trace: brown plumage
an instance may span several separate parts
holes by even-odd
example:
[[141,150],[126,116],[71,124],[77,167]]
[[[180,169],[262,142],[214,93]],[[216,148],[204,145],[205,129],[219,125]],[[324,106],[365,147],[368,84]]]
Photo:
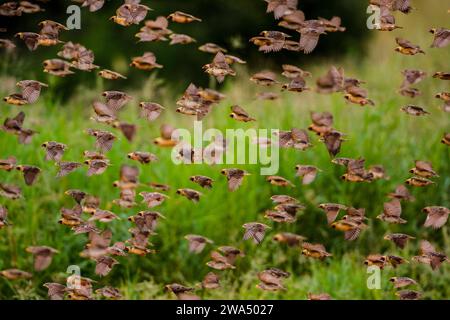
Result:
[[189,243],[189,251],[198,254],[203,251],[206,245],[211,243],[212,245],[213,241],[207,238],[202,236],[189,234],[184,237]]
[[307,238],[300,235],[295,234],[286,232],[282,232],[275,235],[272,239],[277,242],[286,244],[289,246],[300,246],[300,245],[303,241],[307,239]]
[[438,229],[444,226],[447,221],[450,214],[450,210],[448,208],[441,206],[428,206],[424,208],[421,211],[427,214],[427,217],[424,224],[424,227],[430,227],[434,229]]
[[407,188],[403,185],[400,185],[396,187],[395,192],[391,193],[388,194],[388,197],[392,198],[396,198],[401,200],[410,201],[412,202],[415,201],[415,197],[412,196]]
[[160,105],[161,104],[150,102],[140,102],[139,106],[141,110],[140,115],[141,117],[146,119],[149,121],[153,121],[157,119],[165,108]]
[[30,186],[33,185],[41,172],[41,169],[35,166],[25,165],[20,165],[16,166],[17,170],[22,172],[26,185]]
[[335,203],[323,203],[319,205],[319,208],[325,211],[327,217],[327,221],[329,225],[330,224],[333,223],[336,219],[338,215],[340,210],[347,210],[347,207],[343,205]]
[[244,240],[253,239],[253,240],[256,244],[260,244],[264,238],[266,230],[271,228],[270,227],[264,224],[257,222],[248,222],[250,223],[246,223],[242,226],[245,230],[245,232],[243,238]]
[[295,169],[296,171],[296,176],[298,176],[302,179],[302,183],[303,185],[307,185],[311,183],[315,180],[317,173],[321,170],[314,166],[310,165],[296,165]]
[[423,108],[415,105],[407,105],[399,109],[409,115],[416,116],[423,116],[431,114]]
[[190,23],[195,21],[199,22],[203,21],[201,19],[194,16],[190,14],[185,13],[180,11],[176,11],[172,13],[166,18],[174,22],[179,23]]
[[328,257],[331,257],[332,255],[326,251],[325,247],[321,244],[312,244],[307,242],[303,242],[302,245],[302,254],[308,257],[309,257],[322,260]]
[[431,162],[419,160],[415,160],[415,167],[411,169],[410,168],[410,173],[413,173],[414,175],[426,178],[439,177],[433,168]]
[[135,160],[141,163],[142,164],[149,164],[149,163],[158,161],[158,158],[153,154],[149,152],[146,152],[137,151],[129,153],[128,153],[127,157],[130,159]]
[[57,163],[57,165],[59,168],[59,170],[57,174],[57,177],[62,177],[67,175],[82,166],[82,163],[76,162],[65,161],[61,161]]
[[195,175],[196,176],[191,176],[190,179],[193,182],[199,185],[203,188],[211,189],[212,187],[213,180],[207,176]]
[[9,156],[8,158],[4,159],[0,159],[0,170],[9,171],[13,170],[14,169],[17,162],[16,158],[13,156]]
[[395,198],[393,200],[384,203],[384,208],[383,213],[382,213],[376,217],[381,220],[389,223],[398,224],[403,224],[408,222],[400,217],[402,212],[401,204],[399,200]]
[[50,247],[44,246],[32,246],[26,248],[26,251],[34,256],[34,269],[37,271],[42,271],[48,268],[52,261],[52,259],[54,254],[58,253],[58,250],[55,249]]
[[219,51],[215,56],[212,62],[203,66],[203,70],[207,73],[216,78],[216,80],[220,83],[224,81],[226,75],[234,76],[237,74],[236,73],[229,65],[226,61],[223,53]]
[[48,161],[52,160],[53,161],[59,161],[61,160],[67,146],[64,144],[53,141],[50,141],[42,143],[41,147],[45,148],[46,152],[45,160]]
[[245,171],[245,170],[234,168],[230,168],[232,169],[223,169],[221,170],[221,174],[226,176],[228,181],[228,190],[230,191],[234,191],[238,189],[242,183],[245,176],[250,174]]
[[431,45],[432,48],[443,48],[449,45],[450,43],[450,29],[442,28],[433,28],[429,30],[430,33],[434,35],[433,43]]
[[271,268],[258,273],[258,278],[261,282],[257,286],[257,288],[268,291],[287,290],[282,284],[282,280],[289,277],[290,273],[281,270],[276,268]]
[[406,245],[409,240],[414,239],[416,238],[406,234],[398,233],[394,233],[392,234],[388,234],[383,238],[386,240],[392,241],[395,245],[401,249],[405,248]]
[[187,188],[182,188],[184,189],[179,189],[175,192],[178,194],[185,197],[190,200],[194,202],[199,202],[200,198],[200,196],[203,194],[195,190]]
[[132,62],[129,65],[138,69],[146,71],[150,71],[156,68],[163,68],[163,66],[157,63],[156,60],[156,56],[151,52],[146,52],[141,56],[132,58]]

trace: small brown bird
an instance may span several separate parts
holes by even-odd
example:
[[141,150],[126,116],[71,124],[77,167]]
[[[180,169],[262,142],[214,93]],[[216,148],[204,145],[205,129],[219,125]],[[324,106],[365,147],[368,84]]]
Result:
[[141,110],[140,116],[143,118],[147,119],[149,121],[153,121],[157,119],[165,108],[159,104],[158,103],[148,102],[140,102],[139,106]]
[[147,152],[136,151],[134,152],[128,153],[127,157],[130,159],[135,160],[141,163],[142,164],[149,164],[149,163],[158,161],[158,160],[157,156],[151,153]]
[[295,169],[296,171],[296,176],[297,176],[301,177],[303,185],[307,185],[312,183],[315,179],[317,175],[317,173],[321,170],[314,166],[310,165],[302,165],[298,164],[300,165],[296,165]]
[[26,251],[34,256],[34,269],[39,272],[44,270],[48,268],[52,261],[53,255],[59,252],[55,249],[50,247],[44,246],[32,246],[26,248]]
[[217,54],[219,52],[226,53],[227,51],[227,50],[214,43],[205,43],[198,48],[200,51],[213,54]]
[[220,288],[220,276],[213,272],[209,272],[203,279],[201,284],[202,288],[210,290]]
[[285,15],[279,16],[283,19],[277,25],[290,30],[295,30],[295,31],[299,30],[302,26],[305,20],[305,15],[303,11],[294,9],[292,10],[288,10]]
[[442,140],[441,138],[441,143],[445,144],[449,146],[450,146],[450,133],[445,133],[443,136]]
[[331,296],[330,295],[326,293],[322,293],[318,294],[308,293],[308,297],[307,295],[308,300],[332,300]]
[[0,170],[10,171],[14,169],[17,162],[16,158],[14,156],[10,156],[6,159],[0,159]]
[[29,279],[32,277],[32,274],[28,272],[22,270],[16,269],[8,269],[0,271],[0,275],[9,280]]
[[415,239],[415,237],[410,236],[406,234],[398,233],[394,233],[392,234],[388,234],[383,238],[386,240],[392,241],[395,245],[401,249],[404,249],[408,241],[412,239]]
[[226,61],[223,53],[219,51],[215,56],[212,62],[203,66],[203,70],[207,73],[216,78],[216,80],[220,83],[224,81],[226,75],[236,76],[236,73],[229,65]]
[[285,77],[289,79],[294,79],[300,77],[304,78],[305,77],[310,77],[311,75],[311,73],[307,71],[305,71],[298,67],[293,65],[287,64],[283,64],[282,67],[283,70],[282,75]]
[[444,261],[449,261],[446,255],[443,253],[438,252],[435,248],[430,242],[426,240],[422,240],[420,243],[420,248],[419,255],[412,258],[415,261],[420,263],[427,264],[431,266],[432,270],[435,270],[439,268]]
[[403,185],[398,185],[395,190],[395,192],[391,193],[388,194],[388,197],[392,198],[396,198],[398,199],[412,202],[416,200],[415,199],[410,193],[408,189]]
[[101,277],[105,276],[110,273],[111,269],[112,271],[113,266],[119,264],[119,262],[113,258],[108,256],[101,256],[96,259],[96,264],[95,273]]
[[242,226],[245,230],[245,232],[243,238],[244,240],[253,239],[254,243],[259,244],[263,241],[265,234],[266,230],[271,228],[270,227],[262,223],[256,222],[248,222],[250,223],[246,223]]
[[431,45],[432,48],[443,48],[449,45],[450,43],[450,29],[440,28],[433,28],[428,31],[435,36],[432,44]]
[[352,241],[357,239],[363,229],[367,228],[367,225],[362,222],[363,219],[358,217],[353,217],[349,215],[347,215],[341,220],[336,221],[331,224],[331,228],[335,229],[336,230],[344,232],[344,234],[345,240]]
[[276,75],[274,72],[268,71],[261,71],[251,76],[250,80],[255,83],[259,85],[266,86],[271,86],[279,83],[276,79]]
[[281,270],[276,268],[271,268],[258,273],[258,279],[261,281],[256,287],[263,290],[270,291],[287,290],[282,284],[282,280],[289,277],[290,273]]
[[415,105],[408,105],[403,107],[400,110],[404,112],[409,115],[416,116],[423,116],[431,114],[423,108]]
[[403,83],[402,83],[401,87],[403,88],[411,86],[417,84],[427,77],[427,72],[421,70],[411,69],[406,69],[401,72],[404,77]]
[[95,12],[101,9],[103,6],[105,2],[105,0],[81,0],[78,2],[82,2],[82,7],[88,7],[90,12]]
[[415,88],[406,87],[402,87],[399,91],[399,93],[403,96],[412,98],[416,98],[418,96],[422,95],[421,91],[419,89]]
[[104,69],[100,71],[99,70],[98,75],[101,77],[108,80],[113,80],[124,79],[128,79],[125,76],[117,72],[108,69]]
[[301,27],[297,32],[301,33],[300,42],[300,50],[307,54],[311,53],[316,47],[318,43],[320,35],[326,34],[326,27],[324,21],[316,20],[308,20],[304,21]]
[[203,194],[195,190],[187,188],[183,188],[185,189],[179,189],[175,192],[178,194],[185,197],[189,200],[193,201],[194,202],[199,202],[200,198],[200,196]]
[[292,13],[293,12],[297,9],[298,1],[299,0],[265,0],[266,3],[267,1],[267,8],[266,12],[268,13],[273,12],[275,19],[278,19]]
[[313,123],[308,127],[308,130],[315,132],[317,135],[322,136],[329,132],[330,132],[334,129],[332,128],[333,122],[333,116],[331,113],[327,112],[320,113],[316,112],[311,112],[311,119]]
[[434,96],[438,99],[439,99],[443,100],[445,103],[449,103],[450,101],[450,92],[441,92],[437,94]]
[[95,293],[103,297],[104,298],[112,300],[118,300],[122,298],[122,296],[120,292],[117,288],[115,288],[108,286],[106,286],[96,290]]
[[427,213],[427,217],[424,224],[424,227],[430,227],[434,229],[438,229],[444,226],[447,221],[450,214],[450,209],[447,208],[442,206],[429,206],[422,209],[422,212]]
[[316,80],[317,90],[320,93],[330,93],[342,91],[344,88],[344,69],[340,67],[331,66],[331,67],[325,75]]
[[149,208],[152,208],[157,206],[163,203],[163,202],[169,197],[165,195],[158,192],[140,192],[139,195],[143,197],[143,201],[142,202],[146,204]]
[[450,80],[450,72],[436,72],[433,74],[433,78],[436,78],[442,80]]
[[110,165],[109,160],[105,159],[106,160],[94,159],[89,159],[84,161],[84,165],[88,165],[88,169],[87,176],[98,175],[99,175],[105,172],[109,165]]
[[13,185],[0,183],[0,196],[2,196],[6,198],[14,200],[18,199],[22,197],[22,192],[20,187]]
[[382,165],[370,165],[367,171],[368,176],[372,178],[373,180],[377,180],[382,179],[389,180],[389,176],[387,176],[385,169]]
[[58,283],[45,283],[43,286],[48,289],[48,290],[47,294],[50,300],[63,300],[67,289],[66,286],[63,285]]
[[76,162],[61,161],[61,162],[56,163],[59,168],[59,170],[57,174],[57,177],[61,177],[65,176],[82,166],[82,163]]
[[4,101],[8,104],[18,106],[20,106],[28,104],[28,102],[22,94],[14,93],[3,98],[3,102]]
[[340,132],[335,130],[331,130],[330,132],[325,133],[321,139],[324,143],[330,156],[333,158],[340,152],[342,142],[346,140],[343,139],[344,134]]
[[189,292],[191,292],[195,290],[194,288],[184,286],[180,284],[176,283],[175,283],[170,284],[165,286],[166,290],[170,291],[170,292],[174,293],[179,300],[199,300],[200,298],[193,294]]
[[15,167],[17,170],[22,172],[26,185],[30,186],[34,184],[39,175],[41,171],[41,169],[35,166],[23,165],[19,165]]
[[367,90],[364,89],[356,86],[350,86],[345,89],[346,94],[344,96],[345,99],[350,102],[361,106],[370,105],[374,106],[375,104],[372,100],[368,98],[368,94]]
[[193,253],[198,254],[202,252],[207,244],[211,244],[214,242],[213,241],[207,238],[202,236],[189,234],[184,237],[189,243],[189,251]]
[[282,187],[286,187],[290,186],[291,187],[295,187],[295,184],[294,184],[288,180],[280,176],[267,176],[266,179],[269,183],[273,185]]
[[435,171],[433,169],[431,162],[426,161],[416,160],[415,163],[415,167],[409,170],[409,172],[414,174],[414,175],[426,178],[439,177]]
[[293,128],[288,131],[278,131],[278,145],[283,148],[292,148],[300,150],[305,150],[313,145],[310,142],[309,136],[306,130],[297,128]]
[[8,212],[7,208],[1,205],[0,206],[0,231],[3,227],[7,226],[11,225],[10,224],[7,219],[8,213]]
[[138,69],[146,71],[150,71],[156,68],[163,68],[163,66],[157,63],[156,60],[156,56],[151,52],[146,52],[141,56],[132,58],[132,62],[129,65]]
[[51,20],[44,20],[39,23],[41,30],[39,34],[40,35],[38,39],[38,45],[43,46],[53,46],[63,42],[58,39],[60,31],[66,30],[65,31],[69,30],[67,27],[61,24]]
[[410,262],[406,260],[407,259],[397,256],[391,255],[387,255],[386,258],[387,263],[389,263],[394,269],[398,267],[397,266]]
[[287,245],[292,247],[296,246],[300,246],[303,241],[307,239],[307,238],[300,235],[295,234],[286,232],[282,232],[275,235],[272,239],[277,242],[287,244]]
[[386,265],[387,261],[387,257],[383,255],[379,254],[371,254],[365,259],[364,264],[367,266],[376,266],[383,270]]
[[294,78],[288,83],[282,85],[282,90],[286,90],[292,92],[300,92],[300,93],[304,91],[310,90],[312,89],[306,86],[306,82],[301,76]]
[[221,174],[226,176],[228,181],[228,190],[230,191],[234,191],[238,189],[242,183],[245,175],[246,176],[250,174],[244,170],[235,168],[230,168],[232,169],[223,169],[221,170]]
[[144,5],[137,3],[125,3],[119,7],[116,11],[116,15],[109,18],[116,23],[123,26],[129,26],[133,24],[138,24],[145,19],[148,11],[152,10],[152,9]]
[[212,260],[207,262],[206,265],[216,270],[236,269],[235,268],[235,266],[229,262],[228,258],[220,253],[216,251],[211,251],[210,256]]
[[425,53],[420,47],[420,46],[412,44],[410,41],[397,37],[396,40],[397,45],[398,45],[395,49],[395,51],[405,55],[415,55],[419,53],[425,54]]
[[184,34],[176,34],[174,33],[169,36],[169,37],[171,40],[169,44],[172,45],[181,44],[183,45],[197,42],[195,39],[188,35]]
[[270,199],[276,204],[298,204],[299,202],[298,200],[290,196],[286,195],[272,195]]
[[203,188],[211,189],[212,188],[212,184],[214,181],[214,180],[206,176],[196,175],[195,176],[191,176],[190,179],[192,182],[196,183],[202,187]]
[[327,220],[328,224],[332,224],[336,219],[338,215],[340,210],[347,210],[347,206],[335,203],[321,203],[323,204],[319,204],[319,208],[325,211],[327,218]]
[[112,147],[115,140],[117,139],[115,135],[107,131],[89,129],[85,132],[91,136],[95,137],[96,139],[95,147],[101,151],[104,152],[109,151]]
[[319,21],[322,21],[325,27],[325,31],[328,32],[345,32],[346,30],[346,28],[341,26],[342,20],[341,22],[341,18],[337,16],[333,16],[330,20],[323,18],[319,17]]
[[275,222],[282,223],[294,223],[296,220],[296,216],[282,210],[267,210],[265,213],[264,217],[269,219]]
[[434,184],[434,182],[426,178],[415,176],[406,180],[405,183],[409,185],[418,187],[422,187]]
[[152,189],[162,191],[168,191],[170,190],[170,186],[169,185],[156,182],[150,182],[149,185]]
[[400,290],[395,293],[400,299],[401,300],[418,300],[420,299],[422,295],[420,292],[412,290]]
[[332,254],[328,253],[325,248],[322,244],[312,244],[307,242],[303,242],[302,245],[302,254],[308,257],[309,257],[322,260],[328,257],[332,257]]
[[50,59],[48,60],[43,61],[44,71],[45,72],[56,76],[63,77],[73,74],[75,73],[69,69],[74,66],[70,63],[66,61],[59,59]]
[[33,51],[37,49],[39,45],[39,40],[41,36],[39,34],[32,32],[20,32],[14,35],[17,37],[22,40],[23,40],[27,48],[31,51]]
[[36,102],[40,96],[41,90],[44,87],[48,87],[48,85],[44,83],[38,81],[32,80],[24,80],[17,82],[17,86],[21,89],[21,96],[27,100],[27,102],[31,104]]
[[190,23],[195,21],[199,22],[203,21],[201,19],[194,16],[190,14],[185,13],[180,11],[175,11],[175,12],[170,14],[167,18],[168,19],[172,20],[173,22],[180,23]]
[[176,139],[176,129],[170,125],[166,124],[162,124],[160,128],[160,133],[161,137],[154,139],[153,143],[161,147],[171,147],[175,146],[178,142]]
[[237,105],[233,105],[232,107],[231,105],[231,110],[230,117],[238,121],[246,122],[255,121],[257,120],[253,118],[249,116],[249,115],[244,109]]
[[396,289],[406,287],[412,285],[417,285],[417,282],[414,280],[410,278],[406,277],[392,277],[388,280],[394,284],[394,288]]
[[119,217],[112,212],[107,210],[96,209],[91,218],[88,219],[89,222],[94,221],[99,221],[104,223],[108,223],[116,219],[119,219]]
[[377,219],[379,219],[386,222],[396,224],[403,224],[408,222],[400,217],[402,212],[402,210],[400,200],[399,200],[395,198],[390,201],[384,203],[384,212],[377,216]]
[[57,162],[61,160],[64,153],[67,147],[65,144],[56,142],[54,141],[50,141],[42,143],[41,147],[45,148],[46,152],[45,160],[48,161],[52,160]]
[[346,181],[353,182],[371,182],[374,178],[374,177],[373,173],[369,172],[370,171],[365,170],[364,166],[365,162],[365,159],[361,158],[357,158],[359,159],[350,159],[346,165],[347,171],[344,175],[341,176],[342,179]]

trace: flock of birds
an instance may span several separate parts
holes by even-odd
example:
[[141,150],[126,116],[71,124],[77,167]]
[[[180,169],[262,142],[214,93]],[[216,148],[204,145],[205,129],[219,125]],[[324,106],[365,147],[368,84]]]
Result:
[[[96,222],[108,223],[118,218],[113,212],[101,209],[100,197],[73,189],[65,192],[75,203],[74,208],[61,208],[60,224],[72,229],[75,234],[88,234],[88,242],[80,256],[96,261],[95,274],[105,277],[118,262],[115,258],[133,254],[143,256],[155,252],[150,246],[149,238],[154,236],[158,222],[167,218],[153,209],[169,199],[165,193],[170,187],[164,184],[150,183],[151,190],[139,193],[148,209],[127,218],[134,224],[128,240],[112,243],[111,229],[100,229]],[[279,31],[264,31],[249,40],[265,53],[283,50],[311,53],[317,45],[319,38],[333,32],[345,32],[340,18],[307,20],[304,13],[297,9],[297,0],[267,0],[267,12],[273,12],[279,26],[299,34],[301,40],[294,40],[290,34]],[[338,157],[345,134],[333,128],[333,115],[328,112],[319,113],[313,112],[308,130],[294,128],[288,131],[280,131],[278,143],[281,148],[308,149],[311,145],[308,131],[318,135],[330,154],[332,163],[347,168],[341,179],[350,182],[366,182],[388,178],[382,165],[365,166],[364,158],[355,159]],[[81,44],[61,41],[58,36],[67,29],[64,25],[50,20],[40,22],[40,32],[20,32],[16,35],[32,51],[42,46],[63,45],[58,58],[43,61],[44,72],[60,77],[71,75],[77,70],[90,71],[100,68],[94,62],[94,53]],[[86,165],[88,176],[103,174],[110,164],[107,154],[117,138],[116,133],[98,129],[88,129],[85,133],[95,139],[95,151],[84,151],[83,162],[62,160],[67,146],[57,141],[42,142],[42,147],[45,151],[45,160],[55,162],[59,169],[56,177],[63,177]],[[414,187],[426,187],[439,178],[430,162],[418,160],[410,171],[412,176],[388,195],[390,200],[384,203],[384,210],[376,217],[385,223],[402,224],[408,222],[401,217],[403,201],[415,201],[405,184]],[[133,98],[122,91],[106,91],[92,106],[94,113],[92,120],[118,130],[131,142],[137,134],[137,125],[119,120],[119,113]],[[375,104],[362,86],[366,82],[345,76],[343,69],[332,66],[326,74],[317,79],[315,90],[319,93],[340,92],[348,102],[362,106]],[[121,295],[118,289],[108,286],[94,290],[95,281],[75,274],[68,277],[66,283],[45,283],[50,299],[90,299],[101,297],[117,300]],[[188,23],[201,22],[200,18],[177,10],[167,17],[160,16],[153,20],[146,20],[136,37],[142,42],[170,40],[170,45],[191,43],[196,41],[189,35],[173,33],[168,27],[170,23]],[[353,241],[368,227],[365,209],[334,203],[323,203],[318,206],[324,211],[329,226],[344,233],[345,240]],[[176,112],[202,119],[225,97],[222,93],[208,88],[204,89],[191,84],[177,102]],[[280,83],[275,72],[261,70],[249,79],[257,85],[300,93],[310,89],[304,80],[312,74],[294,65],[282,65],[282,75],[288,82]],[[227,50],[214,43],[200,45],[199,50],[215,55],[212,62],[203,67],[204,71],[221,82],[228,76],[237,75],[231,66],[235,63],[246,63],[241,58],[227,54]],[[112,184],[120,190],[120,197],[113,202],[120,207],[131,208],[136,206],[137,189],[139,185],[139,167],[123,164],[120,170],[120,178]],[[277,223],[295,223],[297,211],[306,209],[298,200],[288,195],[272,195],[274,207],[266,212],[264,217]],[[398,28],[393,13],[397,11],[407,14],[413,10],[409,0],[370,0],[370,4],[378,7],[382,15],[377,30],[392,31]],[[304,256],[314,259],[328,259],[331,255],[322,244],[305,242],[306,238],[297,234],[283,232],[273,236],[274,241],[298,247]],[[126,0],[110,19],[121,26],[139,25],[151,9],[136,0]],[[21,92],[9,94],[4,100],[8,104],[18,106],[34,104],[47,84],[33,80],[23,80],[16,83]],[[211,252],[211,259],[206,265],[215,270],[235,269],[236,259],[245,257],[244,252],[232,246],[222,246]],[[18,137],[19,144],[28,144],[37,132],[25,126],[25,114],[22,110],[15,117],[4,120],[2,130]],[[257,288],[271,291],[284,290],[283,280],[291,275],[275,267],[259,272]],[[14,155],[0,161],[0,169],[7,171],[17,170],[23,173],[25,184],[31,187],[43,172],[37,166],[18,164]],[[449,259],[426,240],[421,240],[419,254],[411,259],[429,266],[434,270]],[[34,271],[47,269],[58,250],[47,246],[33,246],[26,249],[34,258]],[[448,208],[436,205],[422,208],[426,215],[424,226],[438,229],[446,224],[450,212]],[[0,4],[0,16],[16,16],[43,11],[39,5],[25,1]],[[428,75],[420,70],[403,70],[404,80],[398,93],[413,98],[421,94],[414,86]],[[419,299],[422,293],[407,288],[418,283],[409,277],[392,277],[392,281],[400,299]],[[405,258],[386,254],[372,254],[367,257],[363,264],[383,268],[389,265],[395,268],[399,265],[408,262]],[[252,239],[256,244],[261,243],[270,227],[263,223],[254,221],[243,224],[244,240]],[[132,58],[129,66],[147,71],[162,67],[152,52],[146,52],[141,56]],[[169,148],[177,147],[176,129],[164,123],[161,127],[161,136],[153,140],[156,146]],[[249,173],[238,168],[228,168],[221,171],[228,181],[229,191],[236,191]],[[140,102],[139,107],[141,116],[151,122],[156,120],[166,108],[155,102]],[[190,234],[185,236],[191,253],[199,253],[214,242],[204,236]],[[312,165],[296,165],[295,170],[305,185],[312,183],[321,170]],[[181,299],[199,299],[193,288],[172,282],[165,287]],[[431,48],[444,48],[450,44],[450,29],[430,29],[434,37]],[[419,47],[404,39],[396,38],[397,46],[396,51],[406,56],[426,53]],[[0,196],[19,201],[23,198],[21,189],[18,185],[0,183]],[[137,151],[127,154],[128,158],[144,165],[158,161],[158,157],[150,152]],[[401,249],[416,237],[394,232],[383,237]],[[32,278],[32,273],[17,269],[0,270],[0,275],[10,280]],[[220,288],[220,277],[216,272],[209,272],[200,284],[205,290]],[[233,105],[229,116],[239,122],[255,121],[241,106]],[[191,188],[179,188],[176,193],[194,202],[199,202],[203,194]],[[188,163],[203,154],[187,146],[182,146],[179,156]],[[219,139],[207,147],[212,155],[222,155],[227,149],[227,141]],[[196,174],[189,179],[202,188],[213,188],[214,179]],[[400,109],[411,116],[423,116],[429,113],[417,105],[408,105]],[[97,75],[109,80],[127,79],[123,74],[103,68]],[[83,6],[93,12],[102,9],[104,0],[80,0]],[[281,176],[267,176],[266,181],[277,186],[294,186],[292,182]],[[0,204],[0,229],[14,226],[8,220],[8,209]],[[444,100],[444,112],[450,112],[450,92],[440,92],[435,97]],[[0,38],[0,46],[8,51],[15,50],[14,41]],[[278,93],[264,91],[257,98],[269,100],[277,99]],[[433,78],[450,81],[450,72],[435,72]],[[328,293],[309,294],[308,299],[332,299]],[[450,147],[450,133],[444,133],[442,144]],[[276,141],[256,141],[267,145]]]

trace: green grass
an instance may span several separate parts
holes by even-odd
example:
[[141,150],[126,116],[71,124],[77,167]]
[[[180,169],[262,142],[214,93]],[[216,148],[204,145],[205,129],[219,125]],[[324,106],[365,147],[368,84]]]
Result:
[[[429,77],[418,86],[424,94],[415,100],[399,96],[396,91],[402,81],[400,71],[406,68],[420,68],[430,73],[445,69],[450,58],[449,49],[427,50],[427,56],[405,57],[393,53],[394,34],[383,34],[377,37],[367,60],[354,61],[351,57],[310,67],[315,79],[326,71],[330,64],[343,65],[347,75],[363,79],[376,106],[365,108],[347,104],[340,94],[324,95],[308,92],[300,94],[286,93],[276,102],[261,102],[253,100],[255,93],[263,89],[249,83],[245,69],[238,69],[239,77],[221,89],[228,97],[204,119],[204,128],[278,128],[284,130],[294,127],[305,128],[310,124],[309,111],[331,111],[335,119],[334,127],[348,135],[339,156],[350,157],[364,156],[367,164],[383,164],[391,178],[367,184],[353,184],[340,181],[341,168],[332,165],[324,146],[311,134],[314,147],[304,152],[282,149],[280,155],[280,175],[295,182],[296,187],[287,189],[270,186],[259,173],[259,165],[239,166],[252,173],[237,192],[229,193],[220,169],[235,166],[175,165],[170,161],[170,150],[158,148],[151,143],[158,133],[161,122],[192,130],[192,118],[174,113],[175,99],[182,94],[169,92],[153,76],[138,90],[128,92],[135,98],[121,115],[122,120],[135,122],[139,128],[137,139],[131,144],[122,135],[108,154],[112,165],[103,175],[87,178],[83,168],[61,179],[55,179],[57,168],[52,162],[45,162],[41,143],[50,139],[69,145],[63,160],[82,161],[82,151],[93,149],[94,140],[83,132],[88,128],[108,128],[89,120],[92,112],[90,104],[105,89],[121,89],[99,80],[96,88],[78,88],[72,101],[61,103],[52,87],[62,80],[48,77],[49,86],[37,104],[20,108],[26,112],[25,126],[39,131],[29,146],[19,145],[15,136],[0,132],[0,159],[14,154],[19,163],[36,165],[44,170],[35,187],[25,187],[19,172],[0,172],[0,182],[20,184],[23,188],[24,199],[15,201],[1,199],[1,204],[8,207],[13,227],[0,229],[0,270],[13,267],[32,271],[32,257],[24,251],[29,245],[49,245],[59,250],[50,267],[41,273],[35,272],[32,280],[11,282],[0,277],[0,299],[38,299],[47,298],[42,283],[53,281],[64,282],[68,265],[80,265],[83,275],[99,281],[98,286],[109,284],[119,288],[126,299],[159,299],[174,298],[163,291],[164,284],[175,282],[196,286],[210,269],[205,265],[212,249],[221,245],[232,245],[243,249],[247,256],[238,261],[236,270],[221,272],[222,289],[197,293],[205,299],[305,299],[308,292],[327,292],[335,299],[394,299],[394,291],[388,281],[391,276],[410,276],[418,281],[425,298],[441,299],[450,297],[450,264],[444,264],[438,272],[414,263],[382,271],[382,290],[369,290],[366,285],[367,275],[363,260],[369,253],[388,253],[410,258],[417,253],[419,239],[428,239],[448,254],[450,244],[448,226],[436,231],[422,227],[425,217],[420,208],[430,205],[450,206],[450,150],[440,142],[442,135],[449,130],[449,116],[440,109],[442,103],[434,98],[434,94],[448,89],[448,83]],[[132,209],[123,209],[111,204],[120,192],[112,187],[122,163],[138,165],[141,171],[140,180],[144,183],[155,181],[171,185],[170,200],[156,209],[168,218],[159,224],[156,236],[152,238],[157,254],[140,257],[131,256],[117,259],[121,262],[107,277],[101,279],[94,275],[95,264],[78,256],[87,240],[86,235],[75,236],[69,229],[58,224],[60,207],[72,207],[73,201],[62,194],[65,190],[77,188],[101,197],[101,207],[116,212],[122,219],[98,226],[113,229],[113,242],[128,239],[131,225],[125,218],[145,208],[141,205]],[[409,223],[403,226],[387,225],[374,218],[382,211],[386,195],[409,177],[408,171],[416,159],[431,161],[440,177],[433,186],[411,189],[417,201],[403,205],[404,217]],[[335,202],[366,208],[370,226],[356,242],[344,242],[342,234],[327,227],[324,215],[316,206],[323,202]],[[299,250],[286,247],[270,241],[273,234],[283,231],[294,232],[308,237],[309,241],[323,243],[334,256],[325,262],[311,261],[301,256]],[[264,211],[271,207],[270,195],[283,193],[297,198],[308,207],[293,225],[275,224],[263,218]],[[256,288],[257,280],[256,273],[268,267],[277,267],[292,273],[285,283],[288,290],[276,293],[265,293]],[[214,189],[205,191],[200,203],[195,204],[175,194],[177,188],[186,187],[200,189],[188,179],[193,174],[208,175],[215,180]],[[258,220],[274,227],[260,246],[242,240],[242,223]],[[159,102],[168,109],[156,122],[150,124],[138,117],[137,102],[144,100]],[[294,166],[299,163],[316,165],[323,170],[311,185],[303,187],[295,175]],[[189,254],[184,234],[200,234],[214,240],[214,244],[198,255]],[[382,237],[389,232],[403,232],[417,237],[405,250],[398,250]],[[154,152],[161,160],[145,167],[126,159],[126,153],[137,150]],[[235,122],[227,116],[231,104],[239,104],[257,119],[256,123],[244,124]],[[430,41],[425,20],[417,18],[413,23],[419,32],[406,36],[426,48]],[[431,116],[416,118],[403,114],[398,108],[409,103],[423,105],[431,112]],[[14,91],[15,79],[2,74],[0,94],[5,95]],[[19,108],[1,104],[1,119],[15,115]],[[409,23],[402,18],[403,26]]]

